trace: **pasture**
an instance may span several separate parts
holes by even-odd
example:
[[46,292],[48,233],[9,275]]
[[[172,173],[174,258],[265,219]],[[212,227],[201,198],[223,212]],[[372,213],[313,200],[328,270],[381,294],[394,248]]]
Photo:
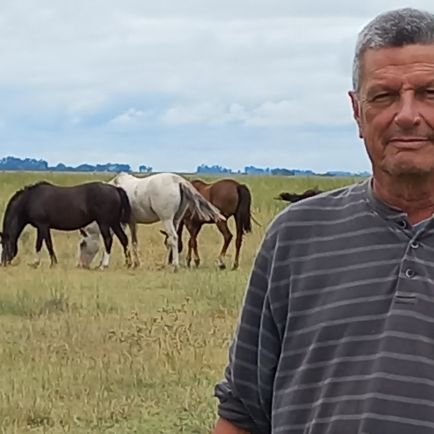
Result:
[[[170,266],[164,266],[166,256],[159,224],[139,226],[139,244],[142,267],[133,271],[125,268],[119,241],[115,240],[109,270],[83,270],[75,268],[78,233],[53,232],[53,242],[60,263],[51,270],[44,245],[41,267],[33,270],[27,264],[33,260],[35,230],[29,226],[20,238],[18,255],[11,267],[0,268],[0,432],[6,434],[45,433],[115,433],[208,434],[215,420],[216,399],[212,396],[214,384],[222,377],[229,344],[236,322],[253,259],[267,225],[287,204],[273,199],[281,191],[299,192],[316,187],[327,190],[358,181],[354,178],[246,177],[241,178],[251,189],[253,215],[263,226],[253,225],[253,232],[245,237],[241,253],[240,270],[218,270],[215,263],[223,239],[214,226],[206,225],[198,238],[202,263],[199,269],[182,268],[175,274]],[[32,173],[0,173],[0,211],[2,215],[8,199],[18,188],[41,179],[68,185],[99,179],[107,180],[113,175]],[[233,240],[228,252],[227,264],[231,264],[234,248]],[[185,250],[180,257],[184,265]]]

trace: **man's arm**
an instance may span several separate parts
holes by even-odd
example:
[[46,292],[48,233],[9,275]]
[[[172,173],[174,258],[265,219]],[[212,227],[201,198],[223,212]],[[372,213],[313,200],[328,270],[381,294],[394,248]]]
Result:
[[222,418],[219,418],[213,431],[212,434],[250,434],[249,432],[237,427],[237,426]]
[[[287,295],[286,285],[281,286],[285,289],[282,295],[274,290],[272,284],[274,272],[274,257],[277,241],[277,232],[273,226],[267,233],[256,256],[247,287],[237,329],[229,351],[229,360],[225,370],[224,379],[215,386],[215,395],[219,401],[217,414],[220,418],[213,434],[269,434],[271,430],[271,411],[274,377],[281,350],[281,339],[287,314],[282,315],[281,309],[287,311],[287,303],[284,299]],[[273,306],[277,306],[278,312]]]

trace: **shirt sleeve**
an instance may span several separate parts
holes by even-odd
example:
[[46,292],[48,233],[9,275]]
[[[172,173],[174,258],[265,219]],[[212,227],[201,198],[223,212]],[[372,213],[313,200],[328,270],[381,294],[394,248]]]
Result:
[[273,235],[267,235],[264,240],[257,254],[249,280],[240,317],[235,335],[229,350],[229,361],[225,371],[224,379],[215,388],[215,395],[218,399],[218,415],[253,434],[269,434],[271,430],[271,404],[275,371],[280,356],[281,340],[281,331],[276,323],[273,313],[269,290],[271,275],[272,261],[275,243]]

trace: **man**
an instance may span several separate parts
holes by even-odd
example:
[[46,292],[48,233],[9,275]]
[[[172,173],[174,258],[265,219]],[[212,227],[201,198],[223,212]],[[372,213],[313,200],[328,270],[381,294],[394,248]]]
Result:
[[276,217],[269,228],[255,260],[224,380],[216,386],[216,395],[219,399],[218,421],[213,434],[434,434],[434,218],[434,27],[434,15],[413,9],[401,9],[379,15],[360,32],[356,48],[353,72],[353,90],[349,93],[360,136],[364,141],[373,169],[373,177],[367,181],[310,198],[293,205]]

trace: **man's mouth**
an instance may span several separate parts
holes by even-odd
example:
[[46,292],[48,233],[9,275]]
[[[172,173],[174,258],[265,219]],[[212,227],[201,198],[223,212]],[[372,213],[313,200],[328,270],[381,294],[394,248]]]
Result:
[[393,137],[388,140],[388,144],[394,147],[404,150],[416,150],[421,148],[432,142],[425,137]]

